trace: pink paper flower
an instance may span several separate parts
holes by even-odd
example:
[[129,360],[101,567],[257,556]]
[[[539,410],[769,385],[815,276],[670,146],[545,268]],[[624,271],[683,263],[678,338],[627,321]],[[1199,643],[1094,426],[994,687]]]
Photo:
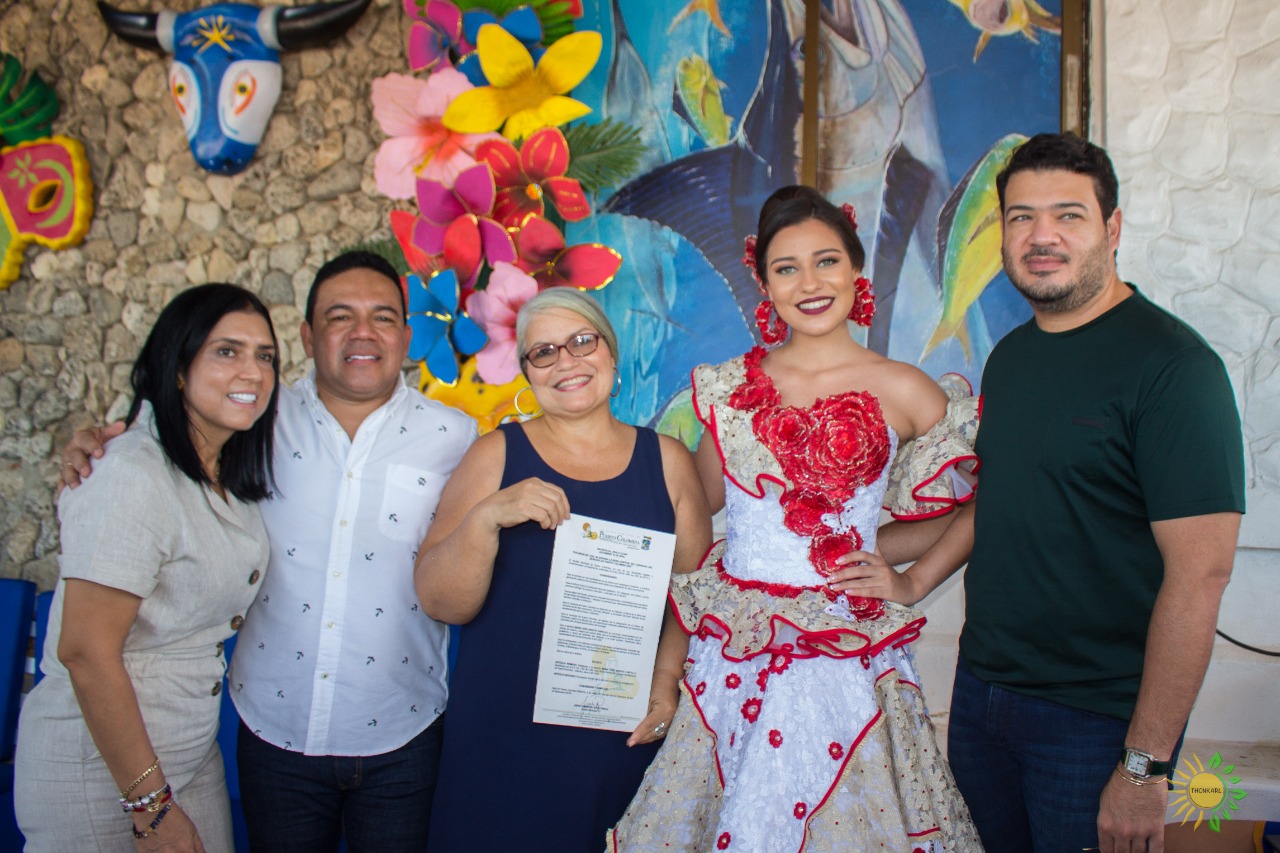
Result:
[[473,87],[462,73],[446,66],[425,80],[398,74],[390,74],[372,81],[372,97],[375,118],[389,138],[382,143],[375,158],[375,179],[379,191],[393,199],[413,198],[417,178],[426,178],[451,186],[460,172],[474,165],[476,148],[486,140],[500,137],[493,133],[459,133],[446,128],[441,121],[441,115],[457,95]]
[[486,383],[501,385],[513,381],[519,374],[519,355],[516,351],[515,323],[518,310],[540,290],[535,280],[510,263],[496,262],[486,288],[471,294],[466,304],[469,315],[483,327],[490,342],[476,357],[477,373]]
[[500,261],[513,263],[516,259],[515,247],[509,233],[491,217],[496,190],[491,170],[483,164],[476,164],[458,174],[451,187],[432,179],[419,179],[416,183],[416,194],[420,215],[414,227],[413,243],[431,256],[443,252],[450,241],[461,241],[472,251],[478,247],[483,256],[491,265]]

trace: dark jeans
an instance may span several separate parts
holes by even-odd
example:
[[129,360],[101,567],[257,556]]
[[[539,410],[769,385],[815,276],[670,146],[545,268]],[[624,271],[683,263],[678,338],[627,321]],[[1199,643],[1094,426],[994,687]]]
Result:
[[1129,724],[1126,720],[1092,713],[1008,690],[979,680],[960,660],[957,667],[948,728],[948,757],[957,782],[988,853],[1067,853],[1098,846],[1097,818],[1101,793],[1121,757]]
[[256,853],[324,853],[338,850],[339,841],[344,835],[349,853],[421,853],[426,849],[432,802],[436,785],[444,722],[443,716],[407,744],[391,752],[374,756],[308,756],[276,747],[258,738],[241,721],[237,751],[241,797],[252,850]]

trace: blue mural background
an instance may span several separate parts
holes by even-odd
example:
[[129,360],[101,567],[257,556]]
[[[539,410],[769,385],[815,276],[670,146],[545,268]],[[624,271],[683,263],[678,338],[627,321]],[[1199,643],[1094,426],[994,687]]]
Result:
[[[688,404],[689,370],[698,363],[724,361],[756,343],[748,307],[759,297],[738,259],[761,202],[774,188],[799,181],[800,71],[804,47],[802,0],[701,0],[587,0],[580,27],[600,30],[606,46],[599,65],[574,94],[595,109],[591,121],[608,116],[639,127],[650,154],[629,186],[593,200],[599,215],[569,227],[570,242],[600,241],[619,250],[626,259],[617,278],[597,294],[619,332],[623,386],[614,412],[628,422],[652,424],[695,443],[698,429]],[[959,371],[976,385],[991,345],[1031,313],[1001,271],[983,290],[966,317],[972,352],[950,337],[921,359],[945,301],[937,263],[938,208],[973,165],[1004,135],[1058,130],[1060,37],[1038,29],[1037,42],[1020,33],[992,38],[976,61],[973,54],[981,31],[949,0],[824,0],[823,105],[818,186],[836,202],[854,202],[869,257],[868,272],[882,297],[897,277],[897,296],[879,306],[876,326],[864,342],[894,358],[918,364],[932,376]],[[1060,15],[1060,1],[1044,7]]]

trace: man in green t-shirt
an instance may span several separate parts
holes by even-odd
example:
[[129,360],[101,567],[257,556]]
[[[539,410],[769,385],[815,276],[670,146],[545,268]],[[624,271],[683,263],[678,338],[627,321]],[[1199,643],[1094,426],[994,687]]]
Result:
[[[853,581],[836,589],[914,604],[972,555],[965,577],[966,609],[948,733],[950,764],[988,851],[1161,850],[1170,769],[1211,654],[1221,596],[1230,576],[1244,500],[1243,443],[1233,393],[1221,360],[1189,326],[1151,303],[1118,276],[1114,259],[1121,232],[1117,180],[1105,151],[1071,134],[1041,134],[1018,148],[997,180],[1003,218],[1003,260],[1008,277],[1031,305],[1034,319],[1010,332],[993,350],[984,370],[982,420],[975,449],[981,461],[979,499],[960,511],[937,544],[901,576],[873,563],[840,576]],[[898,559],[892,535],[881,540],[886,557]]]

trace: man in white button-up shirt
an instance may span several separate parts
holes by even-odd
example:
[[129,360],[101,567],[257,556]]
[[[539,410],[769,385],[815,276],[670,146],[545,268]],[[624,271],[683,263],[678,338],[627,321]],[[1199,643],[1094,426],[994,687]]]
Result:
[[344,828],[351,849],[424,850],[442,726],[435,724],[445,708],[447,627],[424,615],[413,587],[413,564],[445,482],[476,435],[474,420],[407,387],[400,372],[409,344],[402,290],[392,268],[377,256],[351,252],[326,264],[316,275],[301,336],[316,371],[281,393],[275,440],[276,498],[261,505],[271,544],[271,562],[263,587],[243,626],[229,674],[231,696],[242,719],[239,753],[242,800],[254,850],[334,850]]
[[[474,420],[407,387],[400,372],[410,340],[404,295],[393,267],[375,255],[356,251],[335,258],[318,271],[308,301],[302,339],[316,370],[280,394],[275,433],[273,499],[260,503],[271,544],[271,561],[257,598],[244,619],[228,676],[233,701],[242,719],[238,752],[241,796],[252,848],[273,853],[335,851],[344,834],[350,850],[419,851],[425,850],[446,702],[447,627],[424,614],[413,586],[413,563],[447,479],[477,434]],[[87,461],[64,466],[64,475],[88,473]],[[95,442],[82,432],[67,453]]]

